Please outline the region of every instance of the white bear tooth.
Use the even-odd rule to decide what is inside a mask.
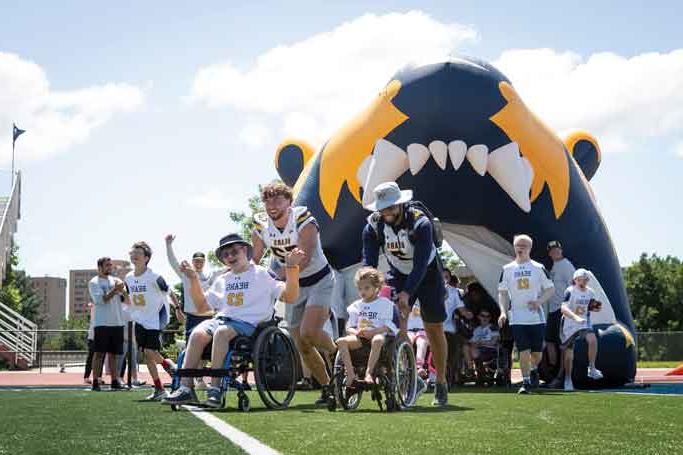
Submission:
[[[425,146],[421,144],[414,143],[407,146],[407,150],[411,174],[415,175],[422,169],[428,160],[430,156],[429,149]]]
[[[444,171],[447,165],[448,153],[448,147],[446,143],[442,141],[436,140],[429,143],[429,150],[432,156],[439,167]]]
[[[487,170],[492,177],[508,195],[524,212],[529,213],[531,209],[530,196],[530,187],[533,176],[533,171],[528,161],[519,155],[519,149],[516,142],[511,142],[492,151],[488,156],[488,161]]]
[[[484,176],[486,172],[488,157],[488,147],[482,144],[478,144],[470,147],[467,151],[466,155],[468,160],[474,169],[479,175]]]
[[[459,169],[463,162],[467,151],[467,147],[466,143],[460,140],[456,140],[448,143],[448,153],[452,164],[455,170]]]
[[[374,201],[374,188],[381,183],[390,181],[394,181],[410,168],[407,154],[399,147],[384,139],[381,139],[376,142],[365,183],[363,186],[364,190],[363,197],[363,205],[368,205]]]

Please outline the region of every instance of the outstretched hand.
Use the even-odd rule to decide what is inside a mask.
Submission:
[[[172,234],[168,234],[165,236],[165,240],[167,244],[172,244],[175,238],[176,237]]]
[[[285,264],[289,267],[299,266],[306,256],[305,252],[299,248],[295,248],[285,256]]]
[[[185,274],[188,278],[193,278],[197,276],[197,272],[195,271],[193,267],[187,260],[183,260],[180,265],[180,269],[181,273]]]

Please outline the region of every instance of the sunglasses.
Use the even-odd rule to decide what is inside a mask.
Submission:
[[[221,253],[220,259],[225,258],[232,256],[238,256],[239,254],[245,247],[234,247],[236,248],[231,248],[223,250]]]
[[[480,313],[479,318],[486,319],[490,319],[491,317],[490,315],[486,314],[481,314]]]

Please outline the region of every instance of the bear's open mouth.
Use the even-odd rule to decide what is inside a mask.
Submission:
[[[406,151],[383,138],[376,142],[373,152],[361,164],[356,174],[356,179],[363,190],[363,205],[368,205],[374,201],[373,189],[380,183],[397,179],[409,170],[413,175],[417,175],[424,167],[430,157],[434,159],[439,168],[445,171],[449,160],[455,171],[459,170],[466,158],[475,172],[483,177],[488,173],[523,212],[529,213],[531,209],[530,192],[534,173],[530,162],[520,154],[518,144],[514,142],[510,142],[489,152],[489,148],[483,144],[467,145],[463,140],[452,140],[448,144],[440,140],[435,140],[426,145],[415,143],[408,145]]]

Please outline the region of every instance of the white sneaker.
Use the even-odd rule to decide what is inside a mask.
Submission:
[[[198,378],[196,381],[195,386],[195,390],[197,390],[204,391],[208,389],[208,387],[203,378]]]
[[[575,390],[571,378],[565,378],[564,383],[564,391],[573,391]]]
[[[594,367],[589,367],[588,373],[588,377],[594,380],[599,380],[603,378],[603,376],[602,372]]]
[[[426,382],[419,376],[417,378],[417,386],[415,398],[415,403],[419,399],[422,394],[427,390],[428,386]]]

